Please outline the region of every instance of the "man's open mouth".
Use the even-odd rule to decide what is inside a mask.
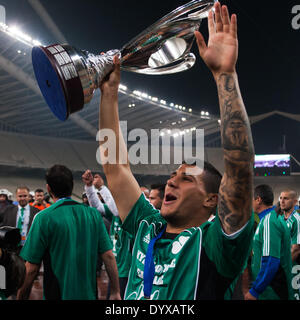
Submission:
[[[174,194],[173,194],[169,193],[165,195],[164,204],[169,205],[167,204],[171,204],[178,199],[177,198]]]

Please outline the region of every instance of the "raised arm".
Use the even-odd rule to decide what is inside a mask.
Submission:
[[[100,119],[100,153],[103,169],[106,176],[108,188],[111,192],[116,204],[121,220],[124,221],[130,211],[140,196],[142,194],[138,184],[131,171],[128,158],[127,148],[123,138],[119,123],[118,102],[118,91],[120,80],[120,62],[117,56],[114,59],[115,69],[101,85]],[[115,139],[101,139],[101,131],[105,133],[103,130],[107,130],[115,134]],[[115,161],[105,161],[115,154]]]
[[[215,5],[215,13],[211,11],[208,18],[209,36],[208,46],[206,44],[203,37],[199,32],[195,32],[200,55],[211,71],[217,84],[219,98],[221,121],[221,135],[224,154],[225,169],[219,192],[218,212],[223,229],[225,233],[231,234],[242,228],[247,222],[252,214],[253,169],[254,153],[254,149],[249,121],[240,91],[236,69],[236,64],[238,56],[237,21],[236,15],[229,16],[228,10],[226,6],[222,6],[217,2]]]
[[[82,175],[82,179],[85,184],[85,190],[90,206],[97,209],[101,214],[105,215],[105,209],[103,204],[100,200],[98,196],[95,188],[93,185],[93,178],[92,174],[90,170],[88,170]]]

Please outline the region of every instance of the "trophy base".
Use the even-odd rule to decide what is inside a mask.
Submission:
[[[82,87],[79,76],[77,74],[75,69],[72,64],[62,64],[59,59],[55,58],[55,55],[52,55],[48,48],[40,47],[34,47],[32,51],[32,63],[37,82],[46,101],[51,110],[59,120],[64,121],[69,117],[69,115],[82,109],[84,105],[84,96]],[[50,47],[58,47],[60,51],[56,56],[64,52],[66,52],[62,46],[58,45]],[[66,77],[66,71],[68,75]]]

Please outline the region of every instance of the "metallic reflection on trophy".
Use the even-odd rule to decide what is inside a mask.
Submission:
[[[113,70],[113,57],[118,54],[120,58],[122,70],[152,75],[170,74],[190,69],[195,64],[196,58],[190,51],[194,41],[194,31],[199,29],[202,19],[207,17],[209,10],[213,7],[215,0],[194,0],[176,9],[148,28],[128,43],[120,50],[112,50],[100,55],[95,55],[83,50],[79,50],[67,44],[56,44],[45,47],[34,47],[32,51],[32,61],[35,75],[41,91],[47,103],[52,111],[61,121],[65,121],[70,115],[82,109],[84,105],[90,102],[96,89],[100,87],[101,81]]]

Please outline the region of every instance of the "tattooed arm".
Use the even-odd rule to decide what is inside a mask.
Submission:
[[[254,149],[249,121],[241,95],[240,91],[235,67],[238,55],[237,24],[237,19],[235,14],[230,19],[227,7],[216,3],[215,6],[215,14],[211,11],[208,18],[209,36],[209,41],[207,46],[203,37],[199,32],[195,32],[200,55],[212,72],[217,85],[219,98],[221,121],[221,134],[224,153],[225,170],[219,191],[219,195],[218,212],[223,229],[227,234],[231,234],[242,228],[247,222],[251,216],[252,208],[253,172]]]

